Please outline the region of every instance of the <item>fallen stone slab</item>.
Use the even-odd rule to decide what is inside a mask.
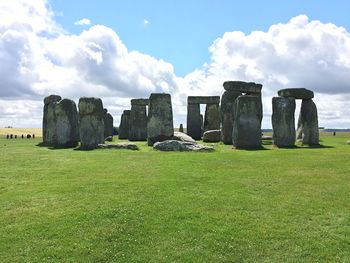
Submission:
[[[204,131],[203,138],[203,142],[219,142],[221,139],[221,130],[209,130],[205,132]]]
[[[173,136],[172,139],[173,140],[188,142],[195,143],[197,142],[190,136],[182,132],[177,132],[175,131]]]
[[[227,81],[223,83],[223,86],[226,91],[232,91],[236,92],[249,93],[250,95],[254,94],[258,94],[261,93],[262,85],[263,84],[258,84],[253,82],[235,81]]]
[[[97,149],[122,149],[135,150],[139,150],[139,148],[136,144],[130,143],[120,143],[116,144],[99,144],[97,145]]]
[[[303,88],[291,88],[287,89],[283,89],[278,91],[278,95],[282,97],[291,97],[297,99],[310,99],[314,98],[314,94],[313,91]]]
[[[162,142],[158,142],[153,145],[154,150],[165,151],[181,151],[179,152],[186,151],[205,152],[213,152],[214,148],[210,146],[200,145],[202,144],[197,144],[189,142],[185,142],[173,140],[167,140]]]

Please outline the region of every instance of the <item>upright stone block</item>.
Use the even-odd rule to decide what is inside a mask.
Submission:
[[[200,104],[188,104],[187,111],[187,134],[191,137],[196,140],[200,140],[202,135],[202,124],[203,122],[201,118],[200,109]]]
[[[113,118],[111,114],[110,113],[109,114],[107,109],[104,109],[104,137],[105,139],[111,136],[113,137]]]
[[[78,115],[77,108],[75,102],[69,99],[63,99],[56,104],[55,109],[56,128],[55,135],[54,145],[60,147],[74,147],[78,145],[79,139],[79,134]]]
[[[78,108],[79,106],[80,128],[80,133],[81,149],[95,149],[98,144],[104,143],[104,111],[102,101],[100,98],[87,97],[80,98]]]
[[[260,111],[260,102],[259,97],[250,95],[243,96],[239,96],[235,102],[234,112],[235,112],[232,137],[233,145],[237,148],[246,149],[257,148],[261,147],[261,125],[259,113]]]
[[[179,128],[179,132],[183,133],[184,131],[183,124],[180,124]]]
[[[220,109],[219,104],[207,104],[206,106],[205,115],[204,119],[203,132],[210,130],[219,130],[220,128]]]
[[[295,99],[290,97],[287,98],[283,97],[273,97],[272,102],[272,106],[273,110],[272,114],[272,118],[273,136],[274,144],[279,147],[290,147],[294,146],[296,134],[295,133],[295,120],[294,116],[296,104],[295,103]]]
[[[43,118],[42,133],[43,131],[43,143],[46,144],[53,144],[56,131],[55,109],[57,102],[61,100],[62,99],[60,96],[56,95],[52,95],[45,97],[44,101]]]
[[[234,103],[237,98],[243,94],[241,92],[231,91],[225,91],[222,96],[221,101],[221,119],[222,125],[221,130],[222,130],[221,134],[223,143],[227,145],[232,145],[232,134],[234,118]]]
[[[131,102],[130,121],[129,138],[127,138],[131,141],[143,141],[147,140],[147,116],[146,107],[148,104],[148,99],[132,99]]]
[[[170,94],[162,93],[151,93],[149,100],[148,118],[147,129],[147,136],[148,145],[152,147],[155,142],[160,142],[172,139],[174,133],[173,122],[173,114],[172,109],[171,98]]]
[[[128,139],[129,135],[130,126],[129,121],[130,123],[130,110],[124,110],[122,115],[119,127],[119,139]]]
[[[298,123],[297,137],[301,138],[302,139],[302,143],[308,145],[319,145],[319,138],[318,119],[317,108],[315,104],[312,99],[303,99],[302,101],[299,118]]]

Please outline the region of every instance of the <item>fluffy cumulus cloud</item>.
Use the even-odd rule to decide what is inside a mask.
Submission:
[[[147,97],[152,92],[167,92],[172,94],[175,119],[175,123],[185,123],[186,109],[186,99],[188,95],[220,95],[223,91],[222,82],[226,80],[245,80],[263,83],[264,106],[265,110],[264,127],[270,127],[271,97],[277,94],[278,89],[289,87],[305,87],[316,91],[316,102],[319,108],[320,124],[325,126],[350,127],[350,45],[350,35],[344,28],[331,24],[325,24],[318,21],[309,21],[306,16],[299,16],[291,19],[288,23],[274,25],[266,32],[253,32],[247,35],[241,32],[228,32],[214,41],[210,48],[211,58],[205,65],[182,78],[175,76],[173,66],[169,63],[136,51],[129,51],[115,31],[103,25],[94,25],[77,35],[67,33],[55,22],[53,13],[45,0],[16,0],[0,2],[0,57],[0,126],[40,126],[43,97],[49,94],[56,94],[76,100],[82,96],[97,96],[102,98],[105,105],[114,116],[117,124],[122,110],[130,107],[130,98]],[[78,23],[88,25],[85,20]]]

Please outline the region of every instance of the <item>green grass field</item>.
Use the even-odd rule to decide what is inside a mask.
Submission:
[[[12,140],[0,139],[0,262],[229,262],[350,262],[350,145],[345,145],[350,135],[340,133],[335,137],[322,135],[322,148],[272,149],[272,145],[265,145],[265,150],[252,151],[234,150],[229,146],[218,144],[214,153],[177,153],[157,152],[141,143],[142,151],[112,150],[79,151],[71,149],[52,149],[36,146],[41,140]]]

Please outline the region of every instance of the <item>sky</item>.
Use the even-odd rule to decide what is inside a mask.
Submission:
[[[271,128],[271,100],[281,88],[305,87],[314,91],[321,126],[336,128],[350,128],[350,23],[347,12],[350,8],[350,1],[281,1],[271,0],[263,1],[253,0],[239,1],[219,0],[215,1],[205,0],[198,1],[182,0],[119,1],[45,0],[0,0],[0,122],[0,126],[31,127],[41,127],[43,98],[50,94],[58,94],[76,101],[83,96],[102,97],[104,105],[112,114],[118,127],[122,110],[130,108],[130,98],[148,97],[151,92],[169,92],[172,96],[175,126],[186,122],[186,97],[196,95],[219,95],[223,93],[222,83],[226,80],[252,81],[263,84],[263,99],[264,111],[263,128]]]

